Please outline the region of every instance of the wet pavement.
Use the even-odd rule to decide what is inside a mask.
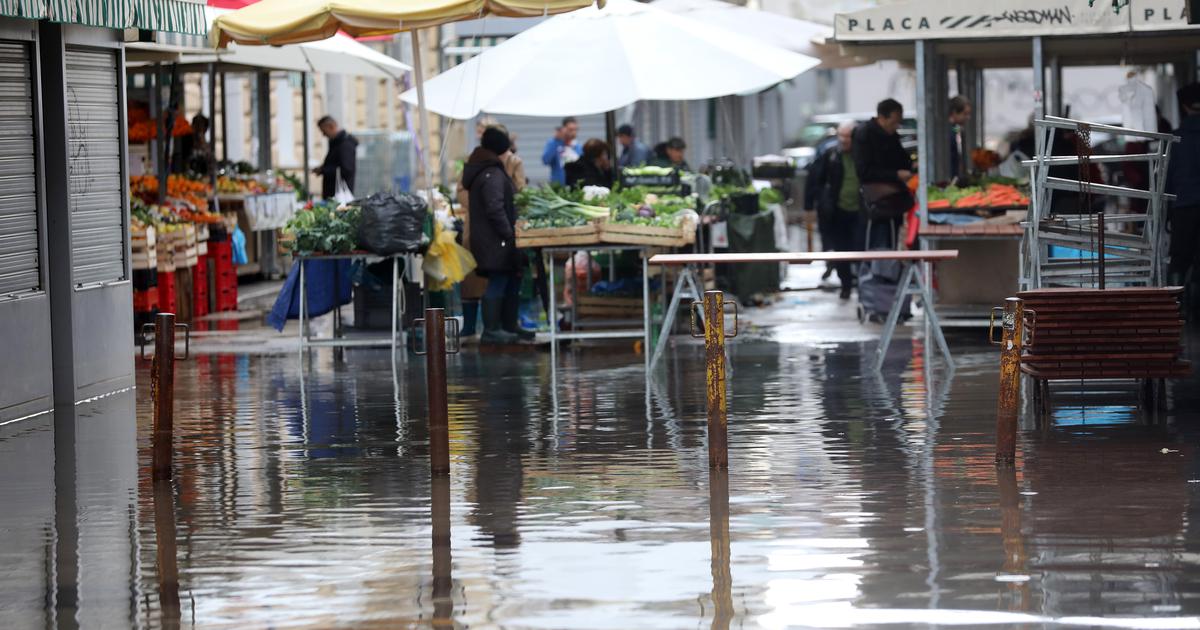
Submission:
[[[881,376],[870,374],[875,334],[844,320],[846,307],[827,294],[796,291],[774,308],[751,313],[752,332],[730,345],[729,474],[709,474],[706,457],[703,347],[687,339],[675,344],[648,386],[640,359],[625,345],[571,349],[552,367],[549,352],[463,353],[448,359],[452,473],[447,484],[430,481],[423,364],[414,356],[393,367],[385,350],[313,351],[304,362],[294,352],[203,355],[178,365],[176,477],[167,486],[150,483],[148,373],[140,366],[138,388],[77,406],[75,418],[45,416],[0,428],[0,628],[398,628],[752,628],[963,625],[1200,628],[1200,456],[1196,381],[1173,382],[1166,411],[1151,419],[1138,412],[1131,391],[1057,391],[1052,422],[1023,424],[1016,470],[997,470],[992,461],[998,357],[977,331],[952,333],[956,372],[926,363],[921,340],[898,339]]]

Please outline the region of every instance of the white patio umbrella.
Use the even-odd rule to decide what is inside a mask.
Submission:
[[[469,119],[482,112],[511,115],[546,116],[581,115],[613,111],[641,100],[694,100],[754,92],[792,78],[819,64],[818,59],[788,51],[734,32],[680,16],[634,0],[609,0],[603,9],[592,7],[552,17],[425,83],[427,109],[453,119]],[[408,103],[417,103],[416,90],[408,90],[402,97]]]
[[[280,46],[240,46],[232,43],[227,48],[214,52],[213,48],[195,49],[174,48],[178,55],[176,61],[183,64],[204,64],[217,62],[229,66],[299,72],[333,73],[376,78],[399,79],[412,70],[410,66],[377,51],[343,34],[337,34],[327,39]],[[132,49],[128,55],[135,63],[140,55],[150,55],[167,47],[156,44],[142,44],[130,43],[126,49]],[[207,6],[205,12],[210,30],[217,17],[231,11]]]
[[[775,46],[820,59],[822,68],[840,68],[863,64],[854,58],[842,55],[838,46],[823,43],[833,36],[833,27],[760,10],[751,9],[719,0],[653,0],[653,6],[682,16],[742,34]]]

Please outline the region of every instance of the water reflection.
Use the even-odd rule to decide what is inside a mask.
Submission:
[[[450,360],[451,478],[430,483],[423,371],[417,361],[395,367],[385,351],[315,352],[304,369],[293,357],[206,356],[181,364],[175,488],[148,483],[148,422],[135,422],[149,411],[145,390],[78,408],[79,416],[0,430],[1,513],[0,626],[9,628],[105,625],[113,627],[412,627],[631,628],[983,624],[1096,623],[1198,626],[1199,468],[1192,389],[1176,387],[1163,424],[1056,426],[1022,434],[1018,469],[993,466],[995,375],[992,350],[966,348],[953,375],[931,366],[919,341],[889,360],[889,372],[869,377],[872,344],[786,344],[751,340],[731,346],[730,475],[708,472],[705,447],[702,349],[684,344],[670,350],[646,400],[643,367],[625,352],[564,352],[555,375],[546,355],[461,355]]]

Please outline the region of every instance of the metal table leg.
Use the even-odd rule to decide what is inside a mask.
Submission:
[[[923,267],[918,274],[919,289],[921,293],[925,318],[927,322],[927,331],[931,331],[945,361],[950,369],[954,369],[954,362],[943,332],[934,304],[930,278],[927,267]],[[928,345],[928,335],[925,341]]]
[[[549,318],[551,355],[552,365],[556,366],[558,345],[558,323],[556,301],[555,279],[554,274],[554,262],[553,250],[548,248],[544,251],[544,255],[549,257],[549,264],[547,265],[549,301],[550,309]]]
[[[889,313],[877,350],[874,368],[876,372],[881,371],[887,351],[892,339],[905,300],[909,294],[909,288],[912,282],[916,267],[912,264],[907,264],[898,287],[895,300]]]
[[[306,349],[308,340],[307,329],[307,297],[306,292],[305,261],[302,257],[299,261],[299,321],[300,347],[302,352]]]
[[[652,333],[651,314],[652,307],[649,294],[649,275],[648,250],[644,248],[640,250],[642,266],[643,286],[643,330],[644,336],[642,349],[645,361],[646,373],[648,379],[652,368],[651,353],[651,337]]]
[[[391,334],[391,355],[393,366],[396,360],[397,346],[398,324],[398,293],[403,290],[399,280],[399,256],[392,256],[392,285]]]

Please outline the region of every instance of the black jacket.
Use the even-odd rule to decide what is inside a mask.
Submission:
[[[903,147],[898,134],[889,134],[881,127],[875,118],[859,126],[854,130],[852,153],[859,178],[862,183],[885,182],[899,182],[897,170],[912,170],[912,163],[909,154]]]
[[[809,166],[805,186],[806,207],[812,209],[823,215],[828,215],[837,209],[838,199],[844,178],[843,151],[836,144],[821,152],[818,156]]]
[[[355,191],[356,157],[356,150],[358,142],[355,137],[342,130],[330,141],[327,154],[321,167],[322,183],[322,198],[331,199],[336,193],[337,178],[339,171],[342,179],[351,191]]]
[[[599,186],[609,188],[613,187],[613,175],[612,170],[602,170],[592,162],[583,159],[579,159],[565,166],[565,182],[568,187]]]
[[[1172,157],[1168,169],[1167,192],[1178,196],[1172,204],[1176,207],[1187,207],[1200,206],[1200,114],[1183,118],[1178,129],[1173,132],[1183,140],[1173,148]]]
[[[489,273],[510,273],[518,270],[518,258],[515,243],[516,210],[514,200],[515,188],[505,171],[502,162],[494,153],[481,147],[475,149],[468,159],[463,171],[463,185],[469,192],[469,215],[470,249],[476,260],[478,274],[485,276]]]

